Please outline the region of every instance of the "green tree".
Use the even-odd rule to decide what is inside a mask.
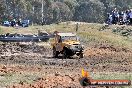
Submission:
[[[44,1],[43,6],[44,6],[43,15],[43,20],[44,24],[58,23],[59,22],[72,20],[75,21],[93,22],[103,22],[106,18],[107,12],[111,12],[115,6],[119,11],[130,9],[132,8],[132,0],[43,0]],[[22,18],[23,19],[28,19],[34,22],[34,23],[41,24],[42,20],[42,0],[4,0],[0,0],[0,20],[6,19],[10,20],[15,18],[16,19]]]
[[[103,4],[104,3],[102,3],[98,1],[94,0],[95,1],[88,1],[80,3],[80,4],[77,8],[76,6],[76,11],[74,15],[74,20],[78,21],[91,22],[103,22],[104,20],[104,12],[105,8]]]
[[[53,16],[53,21],[59,22],[71,20],[73,15],[72,14],[71,10],[70,9],[65,3],[59,2],[54,2],[52,6],[53,10],[53,14],[54,18]]]
[[[4,20],[5,16],[5,4],[3,3],[6,3],[2,0],[0,2],[0,22],[2,22]]]

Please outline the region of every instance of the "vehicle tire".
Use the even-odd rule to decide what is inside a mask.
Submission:
[[[65,48],[63,51],[63,59],[66,59],[67,57],[67,50]]]
[[[57,58],[58,57],[58,53],[55,48],[54,46],[53,51],[53,58]]]
[[[83,58],[83,53],[81,52],[79,56],[79,58]]]

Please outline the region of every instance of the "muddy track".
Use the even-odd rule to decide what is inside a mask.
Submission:
[[[128,62],[128,64],[125,60],[124,64],[120,63],[118,63],[118,61],[110,63],[109,61],[111,61],[111,59],[107,60],[106,61],[104,57],[104,59],[92,58],[93,59],[86,57],[88,58],[78,59],[74,58],[70,59],[52,58],[46,57],[48,58],[44,57],[36,57],[32,56],[34,57],[29,56],[31,57],[27,56],[26,57],[22,56],[24,57],[18,56],[14,56],[16,57],[11,56],[13,57],[7,57],[3,59],[0,59],[0,63],[9,64],[16,64],[27,65],[31,65],[35,66],[36,65],[45,66],[64,67],[69,67],[78,68],[82,68],[82,67],[87,69],[92,72],[95,71],[106,72],[104,71],[111,72],[132,72],[131,62]]]
[[[101,52],[101,56],[99,55],[95,55],[91,56],[92,54],[81,59],[77,58],[76,56],[69,59],[62,59],[61,55],[59,58],[52,58],[52,49],[48,46],[39,46],[35,44],[31,44],[26,45],[13,43],[8,44],[10,43],[6,44],[1,44],[0,47],[0,63],[5,64],[14,64],[31,65],[43,65],[59,67],[59,66],[66,67],[70,67],[79,68],[83,67],[89,70],[90,71],[101,71],[99,72],[105,71],[109,71],[116,72],[114,71],[125,72],[132,72],[132,68],[131,63],[132,65],[132,60],[130,59],[129,59],[131,55],[125,56],[125,53],[122,57],[121,54],[121,53],[114,51],[116,53],[112,54],[113,53],[109,53],[113,55],[107,55],[105,51],[107,50],[103,49],[106,55],[103,55]],[[90,50],[91,52],[100,53],[98,52],[92,51]],[[98,51],[97,49],[96,51]],[[99,50],[100,52],[100,49]]]
[[[46,46],[29,45],[18,45],[14,43],[12,44],[1,44],[0,47],[1,48],[0,51],[0,63],[9,64],[25,64],[29,65],[27,64],[34,65],[36,64],[41,65],[52,65],[61,66],[65,65],[72,66],[77,66],[82,64],[77,64],[82,62],[79,61],[83,61],[83,59],[79,60],[79,58],[75,57],[74,57],[70,59],[63,59],[60,55],[59,58],[52,58],[52,49]]]
[[[65,59],[60,58],[62,57],[58,58],[46,57],[41,57],[27,56],[10,56],[12,57],[8,56],[4,56],[6,57],[2,57],[2,59],[0,59],[0,63],[9,64],[16,64],[31,65],[40,65],[55,66],[62,66],[66,67],[64,66],[73,67],[83,67],[87,64],[84,63],[88,63],[86,61],[86,59],[77,59],[79,58],[75,59],[77,58]]]

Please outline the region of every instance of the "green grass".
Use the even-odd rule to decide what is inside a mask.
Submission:
[[[10,73],[0,74],[1,75],[0,78],[0,88],[3,87],[10,85],[17,84],[21,82],[28,83],[29,84],[34,82],[34,79],[35,81],[38,77],[39,78],[43,76],[39,73],[37,72],[30,72],[32,73],[28,72],[22,72],[22,74],[16,73]]]
[[[103,31],[98,31],[98,28],[100,28],[100,24],[98,27],[98,25],[93,28],[94,27],[89,27],[92,25],[88,26],[90,25],[85,25],[85,27],[83,28],[83,26],[78,33],[80,37],[81,35],[81,38],[83,38],[87,41],[88,41],[89,44],[91,42],[95,44],[103,43],[107,43],[111,45],[117,46],[124,47],[132,49],[132,43],[131,45],[132,41],[130,36],[130,38],[125,37],[112,33],[112,31],[110,31],[111,29]],[[81,29],[84,29],[85,29],[85,31],[81,31]]]
[[[92,75],[94,79],[125,79],[132,80],[132,73],[125,73],[111,72],[96,72],[98,73],[93,73],[93,75]]]

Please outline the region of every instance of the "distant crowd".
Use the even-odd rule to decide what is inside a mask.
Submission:
[[[122,24],[132,25],[132,10],[120,11],[119,12],[116,8],[110,13],[108,13],[107,22],[106,20],[107,24],[117,24],[124,25]]]

